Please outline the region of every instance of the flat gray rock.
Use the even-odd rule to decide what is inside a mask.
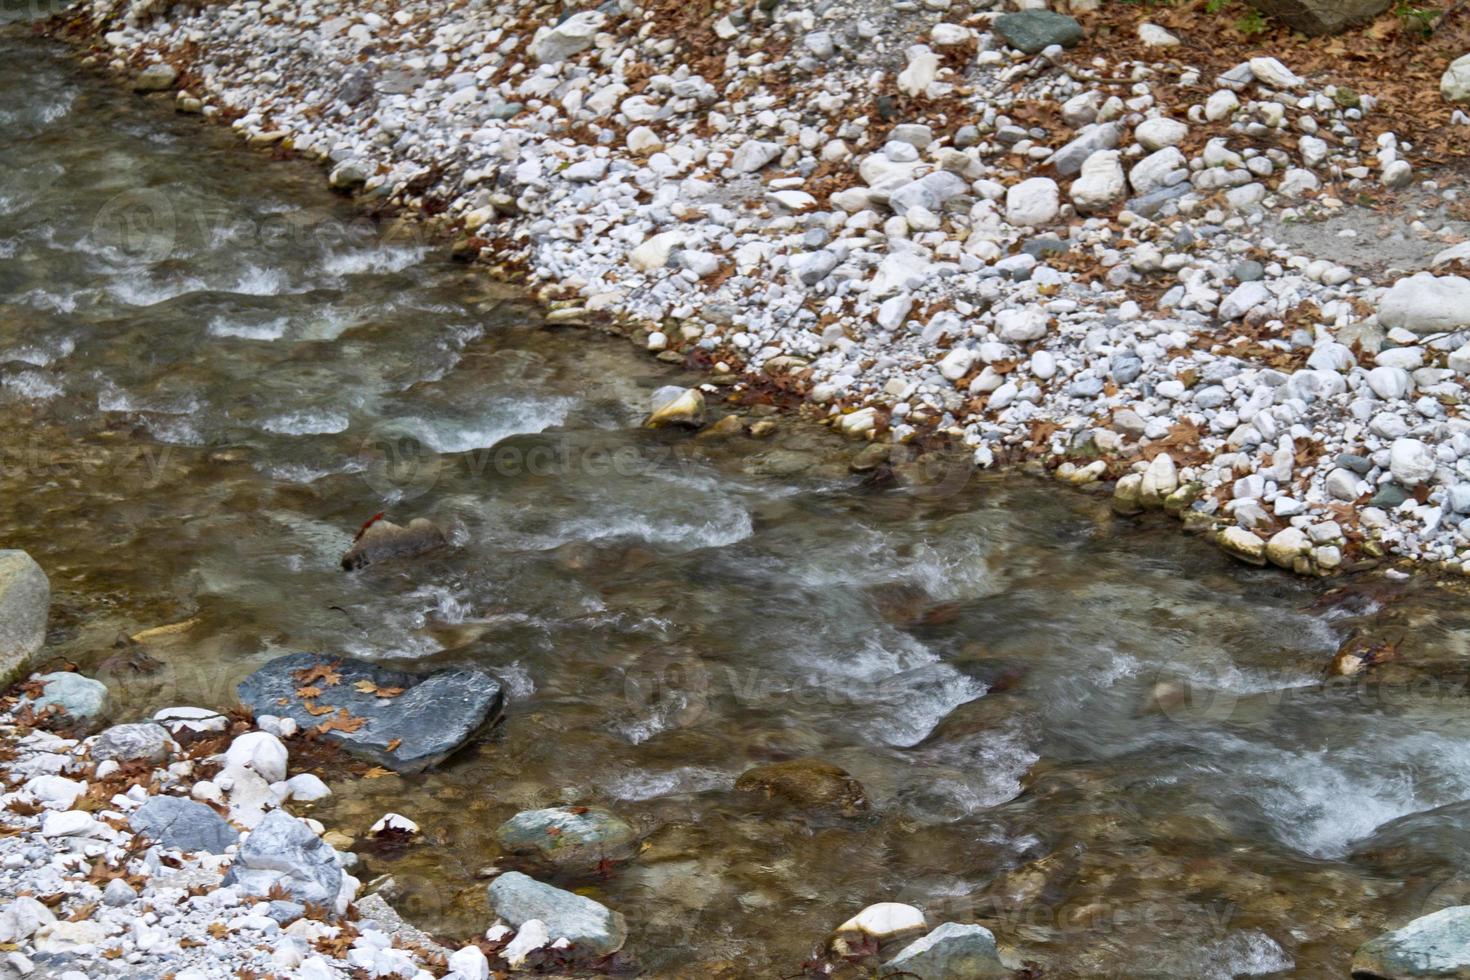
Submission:
[[[92,722],[100,718],[106,709],[108,697],[108,690],[105,684],[73,672],[62,671],[38,675],[33,679],[44,686],[39,697],[24,700],[37,713],[54,706],[70,723],[90,727]]]
[[[223,853],[229,846],[238,842],[239,834],[215,811],[203,803],[178,797],[159,795],[146,800],[128,819],[133,830],[166,847],[189,852]]]
[[[1351,967],[1353,976],[1386,980],[1410,980],[1414,978],[1470,978],[1470,906],[1454,906],[1413,920],[1403,927],[1372,940],[1360,947],[1354,955]]]
[[[900,975],[921,977],[925,980],[978,980],[991,977],[1009,977],[1011,973],[1000,960],[993,934],[983,926],[945,923],[905,947],[884,968]]]
[[[1054,44],[1069,48],[1082,40],[1084,33],[1078,21],[1070,16],[1043,9],[1035,9],[1003,14],[994,21],[995,32],[1012,47],[1029,54],[1035,54]]]
[[[518,930],[526,922],[536,918],[546,924],[551,939],[566,938],[578,952],[593,957],[606,956],[620,949],[627,939],[626,923],[623,916],[592,900],[538,881],[518,872],[508,872],[495,879],[488,888],[489,904],[496,915]]]
[[[325,735],[351,753],[399,772],[417,772],[439,764],[483,727],[496,721],[503,707],[503,688],[499,681],[479,669],[455,668],[422,675],[393,670],[363,660],[337,659],[300,652],[275,659],[249,676],[236,687],[239,699],[257,715],[291,717],[302,729],[313,728],[344,710],[348,718],[364,720],[354,731],[332,729]],[[339,682],[329,685],[319,679],[310,682],[321,694],[306,700],[297,693],[313,668],[331,666]],[[402,690],[387,699],[358,689],[370,685],[371,689]],[[317,710],[331,708],[332,714],[313,714],[305,705],[310,700]]]

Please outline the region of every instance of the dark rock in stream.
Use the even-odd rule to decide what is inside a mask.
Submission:
[[[453,668],[423,675],[393,670],[363,660],[335,659],[301,652],[272,660],[237,685],[238,697],[256,715],[288,716],[303,729],[318,727],[333,717],[349,723],[323,732],[349,752],[399,772],[418,772],[440,763],[482,728],[498,719],[503,706],[503,687],[497,679],[475,668]],[[308,699],[297,694],[299,688],[315,687],[320,693]],[[309,700],[318,713],[307,710]]]
[[[387,559],[419,556],[447,545],[448,539],[442,529],[426,518],[415,518],[406,527],[384,520],[376,519],[365,526],[341,560],[343,570],[352,571]]]
[[[835,809],[850,814],[868,809],[869,801],[864,787],[844,769],[817,759],[798,759],[754,767],[742,774],[736,782],[735,789],[740,792],[763,793],[768,800],[803,809]]]

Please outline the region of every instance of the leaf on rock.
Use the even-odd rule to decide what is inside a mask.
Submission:
[[[335,661],[334,662],[307,667],[292,672],[292,676],[300,683],[305,686],[319,681],[325,686],[335,686],[341,682],[341,676],[336,669],[341,662]]]
[[[321,688],[314,686],[307,686],[296,689],[297,696],[306,699],[313,699],[321,696],[322,692]]]
[[[329,706],[319,706],[310,701],[306,701],[303,706],[307,712],[313,716],[320,716],[326,714],[330,714],[334,709]]]
[[[335,715],[316,727],[316,731],[322,735],[334,730],[348,733],[357,732],[366,722],[366,718],[353,716],[344,708],[340,708]]]
[[[402,738],[395,738],[385,745],[385,751],[390,752],[396,751],[396,750],[402,743]]]

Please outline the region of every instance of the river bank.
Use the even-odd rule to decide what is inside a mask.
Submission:
[[[925,446],[837,438],[778,411],[786,393],[771,380],[744,407],[707,388],[704,429],[645,429],[650,402],[710,380],[588,331],[555,329],[588,311],[552,315],[483,271],[438,261],[433,243],[358,221],[357,204],[322,192],[317,169],[287,162],[264,168],[222,133],[82,75],[50,45],[0,38],[0,79],[14,95],[0,152],[1,399],[22,425],[1,433],[0,507],[9,545],[26,547],[51,577],[52,603],[36,668],[105,682],[115,722],[140,725],[181,704],[227,714],[232,729],[183,773],[141,766],[128,778],[171,797],[220,788],[224,821],[233,803],[212,770],[239,740],[272,776],[317,772],[330,795],[283,800],[317,841],[309,850],[457,949],[494,927],[492,883],[513,867],[625,917],[628,958],[647,976],[762,976],[890,965],[922,922],[993,966],[979,928],[993,935],[1003,967],[1035,962],[1051,977],[1346,974],[1356,949],[1382,932],[1466,900],[1460,801],[1466,799],[1462,605],[1454,588],[1366,575],[1332,586],[1249,568],[1114,512],[1140,506],[1096,480],[1091,494],[1058,494],[1033,480],[942,465],[925,476]],[[485,670],[505,688],[504,718],[427,772],[377,772],[315,756],[310,745],[232,716],[243,680],[298,650],[439,670]],[[25,880],[48,889],[58,861],[70,877],[63,920],[90,904],[92,861],[137,845],[122,785],[96,780],[96,742],[63,746],[40,734],[27,744],[109,796],[99,810],[79,797],[40,801],[11,770]],[[517,829],[533,813],[546,829],[600,822],[619,839],[593,866],[537,867]],[[343,569],[357,530],[385,508],[404,527],[422,518],[443,531],[427,553]],[[231,905],[221,944],[218,954],[260,968],[261,908]],[[115,236],[116,200],[172,207],[169,235]],[[311,942],[296,951],[338,970],[346,952]],[[407,466],[384,465],[402,437],[425,450]],[[112,943],[119,917],[100,906],[87,915]],[[409,950],[383,969],[441,969]],[[249,841],[215,859],[177,858],[225,871]],[[867,907],[894,903],[858,919],[835,946],[831,932]],[[145,849],[125,862],[130,873],[154,875]],[[383,839],[371,829],[388,812],[403,816]]]
[[[1181,37],[1107,9],[1052,19],[1033,10],[1001,22],[999,9],[822,7],[799,1],[741,11],[623,3],[575,12],[524,3],[489,10],[325,2],[294,9],[213,3],[197,10],[101,0],[74,8],[64,33],[94,48],[89,60],[230,125],[249,143],[323,159],[338,190],[426,213],[459,233],[458,253],[517,270],[557,304],[553,319],[594,320],[616,313],[642,347],[744,390],[796,394],[850,437],[897,445],[937,433],[970,451],[979,466],[1030,459],[1072,484],[1137,476],[1121,493],[1124,512],[1163,501],[1237,557],[1321,575],[1399,555],[1460,570],[1470,498],[1470,435],[1459,415],[1469,338],[1448,296],[1470,282],[1409,274],[1453,271],[1463,235],[1458,191],[1415,171],[1416,153],[1448,164],[1461,114],[1446,100],[1404,132],[1421,67],[1375,84],[1316,67],[1329,48],[1274,34],[1303,74],[1265,52],[1231,65],[1224,60],[1259,43],[1223,32]],[[1375,25],[1373,45],[1400,44]]]

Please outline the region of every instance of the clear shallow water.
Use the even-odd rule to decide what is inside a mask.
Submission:
[[[111,680],[125,716],[176,703],[232,704],[234,683],[272,655],[298,649],[441,664],[473,661],[499,673],[512,693],[506,720],[434,775],[341,782],[316,816],[353,834],[390,808],[417,819],[428,839],[400,856],[363,855],[367,878],[392,873],[402,908],[431,930],[464,937],[486,927],[482,870],[500,863],[493,828],[518,809],[563,802],[609,804],[647,831],[647,850],[605,878],[567,881],[628,915],[637,968],[653,977],[790,975],[834,925],[873,900],[913,901],[937,920],[980,921],[1049,976],[1338,976],[1360,941],[1417,913],[1464,899],[1469,838],[1454,804],[1470,797],[1470,718],[1463,689],[1466,608],[1455,594],[1358,581],[1342,592],[1240,567],[1166,529],[1114,522],[1101,501],[1014,478],[977,477],[940,491],[865,484],[846,470],[852,447],[789,423],[775,441],[712,442],[637,429],[649,390],[684,378],[597,334],[543,329],[535,306],[403,228],[370,224],[324,190],[314,169],[257,160],[219,132],[80,75],[56,50],[13,37],[0,43],[0,83],[12,96],[0,121],[0,528],[48,568],[56,594],[51,651]],[[875,806],[858,819],[768,810],[732,791],[751,764],[814,755],[846,767],[865,784]],[[336,562],[362,520],[385,508],[400,522],[426,515],[452,529],[451,551],[344,576]],[[1395,640],[1401,655],[1366,684],[1324,687],[1322,672],[1341,642],[1358,634]],[[192,626],[143,644],[163,668],[145,676],[119,665],[120,636],[192,619]]]

